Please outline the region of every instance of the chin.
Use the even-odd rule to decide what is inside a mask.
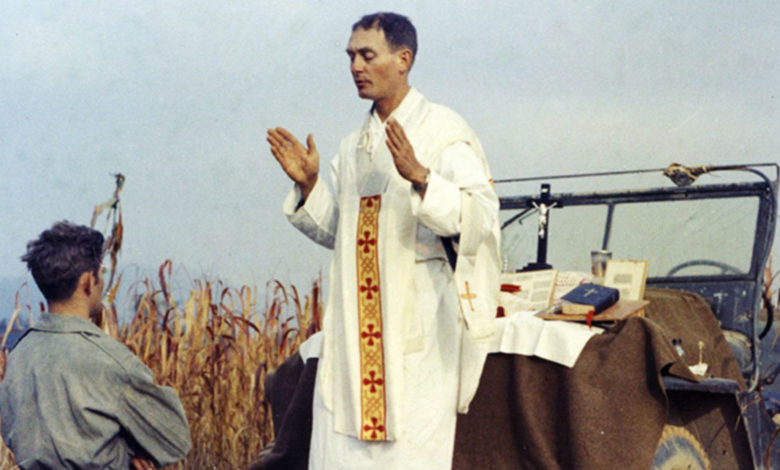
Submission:
[[[373,95],[371,94],[369,90],[365,89],[358,89],[357,92],[359,97],[365,99],[374,99]]]

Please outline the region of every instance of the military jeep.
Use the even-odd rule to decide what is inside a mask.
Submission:
[[[496,188],[501,200],[502,244],[505,271],[535,270],[550,268],[581,272],[592,271],[591,250],[605,250],[617,259],[648,260],[647,289],[691,292],[705,300],[722,334],[738,366],[740,377],[713,377],[710,373],[693,382],[670,374],[662,376],[664,392],[668,398],[667,424],[656,449],[653,468],[780,468],[780,405],[780,384],[774,383],[780,367],[780,345],[775,345],[777,328],[774,321],[769,260],[777,217],[778,164],[761,164],[687,167],[675,164],[661,169],[496,180]],[[697,344],[680,344],[689,364],[696,362]],[[697,428],[696,419],[717,414],[720,421],[700,421]],[[724,439],[720,427],[732,433]]]

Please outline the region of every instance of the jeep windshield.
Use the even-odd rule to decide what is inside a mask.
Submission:
[[[506,195],[511,189],[499,186],[499,193],[506,193],[501,197],[502,247],[505,271],[520,270],[534,263],[539,256],[540,226],[546,225],[546,263],[559,270],[591,272],[590,250],[607,249],[615,259],[640,259],[649,261],[648,278],[749,278],[755,275],[760,259],[754,259],[770,247],[764,246],[768,233],[766,208],[761,202],[766,195],[765,182],[756,183],[756,177],[737,178],[737,182],[722,184],[722,179],[706,175],[691,186],[678,187],[667,181],[664,187],[637,189],[592,192],[593,188],[603,188],[604,176],[580,179],[574,185],[568,180],[552,181],[548,178],[520,180],[526,189],[536,185],[536,193],[525,196]],[[637,175],[612,175],[633,189],[638,182]],[[549,199],[545,205],[539,188],[541,183],[550,183]],[[571,187],[591,189],[591,192],[565,192]],[[706,176],[720,184],[706,184],[703,180]],[[547,210],[547,217],[540,220],[540,209]],[[507,186],[518,181],[506,180]],[[651,182],[664,182],[659,177]]]
[[[547,222],[549,234],[547,262],[558,269],[589,272],[591,268],[590,251],[604,248],[612,252],[614,259],[649,259],[648,277],[733,274],[746,275],[750,272],[754,238],[758,221],[758,197],[737,197],[725,199],[710,199],[649,201],[637,194],[638,201],[606,202],[583,205],[564,205],[550,209]],[[534,209],[513,221],[509,221],[518,211],[502,210],[502,223],[509,223],[503,228],[502,239],[504,260],[507,270],[519,270],[536,260],[539,224],[538,219],[539,212]],[[607,224],[611,210],[611,222]]]

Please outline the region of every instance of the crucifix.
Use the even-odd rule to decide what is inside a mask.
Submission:
[[[534,201],[532,201],[532,205],[539,212],[538,221],[538,237],[542,239],[546,238],[547,234],[547,219],[549,210],[556,206],[555,202],[548,206],[547,204],[543,203],[538,204]]]
[[[558,201],[552,201],[549,183],[542,183],[539,198],[531,200],[528,204],[539,212],[538,221],[538,233],[537,256],[536,262],[527,264],[521,271],[533,271],[553,268],[546,262],[549,226],[549,212],[552,208],[561,206]]]

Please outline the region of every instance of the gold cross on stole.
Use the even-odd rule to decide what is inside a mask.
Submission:
[[[472,303],[472,299],[474,299],[478,296],[470,291],[470,290],[468,281],[465,281],[465,293],[460,295],[460,297],[466,300],[468,300],[471,311],[475,311]]]

